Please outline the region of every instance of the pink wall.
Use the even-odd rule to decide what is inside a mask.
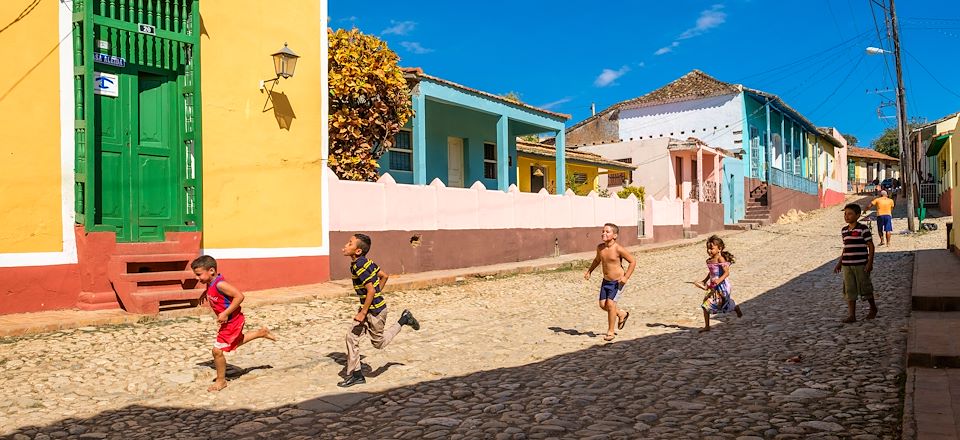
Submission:
[[[479,182],[470,188],[447,188],[438,179],[427,186],[397,184],[389,174],[384,174],[378,182],[340,181],[331,171],[330,176],[330,217],[331,231],[446,230],[507,229],[536,229],[597,227],[609,222],[624,226],[637,226],[639,212],[636,199],[632,194],[629,199],[605,198],[594,195],[578,196],[570,192],[563,195],[553,195],[545,193],[521,193],[514,185],[506,192],[485,189]]]

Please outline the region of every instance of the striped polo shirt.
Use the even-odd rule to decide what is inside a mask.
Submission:
[[[848,225],[842,228],[841,233],[844,244],[841,259],[842,265],[865,265],[868,260],[869,251],[867,243],[872,241],[872,235],[869,227],[859,222],[852,228]]]
[[[369,311],[378,312],[387,305],[381,293],[380,280],[379,274],[380,270],[379,266],[365,257],[361,256],[351,263],[351,270],[353,287],[359,298],[360,304],[363,305],[367,293],[366,284],[372,283],[375,291],[374,299],[369,308]]]

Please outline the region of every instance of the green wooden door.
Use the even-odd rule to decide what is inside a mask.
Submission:
[[[96,146],[97,159],[95,177],[98,190],[95,224],[106,226],[116,231],[118,241],[163,241],[165,227],[175,227],[183,224],[183,215],[179,198],[181,185],[179,175],[180,141],[176,100],[178,87],[175,76],[155,74],[131,69],[120,74],[120,92],[118,97],[96,95],[95,100]]]

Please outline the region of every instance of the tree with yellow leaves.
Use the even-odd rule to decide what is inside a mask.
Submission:
[[[398,57],[380,38],[364,34],[355,28],[351,30],[328,30],[329,46],[329,165],[341,180],[374,181],[378,178],[378,158],[393,145],[393,137],[404,125],[413,114],[409,90],[398,63]]]

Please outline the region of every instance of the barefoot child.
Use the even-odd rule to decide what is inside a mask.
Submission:
[[[743,317],[740,308],[731,297],[730,284],[728,279],[730,272],[730,267],[734,262],[734,256],[729,252],[725,250],[725,245],[722,239],[716,235],[712,235],[707,241],[707,252],[709,256],[706,262],[708,270],[707,276],[701,281],[694,284],[708,292],[701,305],[703,313],[705,325],[699,332],[710,331],[710,315],[735,311],[738,317]]]
[[[872,239],[872,234],[868,226],[858,222],[862,211],[859,205],[852,203],[844,207],[844,219],[847,225],[842,228],[841,233],[843,244],[841,256],[834,269],[835,273],[843,272],[843,293],[847,303],[848,313],[842,323],[852,323],[856,321],[856,301],[858,297],[868,300],[870,309],[866,319],[874,319],[878,311],[874,298],[874,290],[870,277],[873,266],[875,249]]]
[[[387,317],[387,308],[381,292],[387,281],[388,275],[380,270],[379,266],[366,257],[371,245],[370,236],[358,233],[353,235],[343,248],[343,255],[351,258],[350,268],[355,292],[359,298],[361,306],[346,334],[347,356],[346,372],[348,377],[336,385],[343,387],[348,387],[366,382],[361,370],[359,340],[365,333],[369,333],[372,344],[377,349],[385,348],[400,331],[403,325],[409,325],[415,330],[420,330],[420,325],[409,310],[403,310],[398,321],[386,329]]]
[[[225,377],[226,365],[224,352],[229,352],[246,343],[259,338],[265,338],[276,341],[274,336],[265,326],[250,334],[243,334],[243,327],[245,319],[240,307],[245,295],[235,287],[225,282],[222,274],[218,274],[216,260],[211,256],[203,255],[193,261],[190,266],[200,282],[207,285],[205,296],[217,318],[220,327],[212,350],[217,377],[215,383],[209,387],[207,391],[219,391],[227,386]]]
[[[603,278],[600,289],[599,300],[599,307],[607,312],[608,318],[608,330],[604,338],[605,342],[613,340],[616,334],[615,329],[623,329],[630,313],[619,308],[617,302],[623,289],[636,267],[636,262],[632,254],[617,242],[619,229],[617,225],[608,222],[603,228],[601,234],[602,243],[597,246],[597,252],[595,258],[584,275],[585,279],[589,280],[593,270],[602,263]],[[622,265],[624,259],[630,264],[625,272]]]

